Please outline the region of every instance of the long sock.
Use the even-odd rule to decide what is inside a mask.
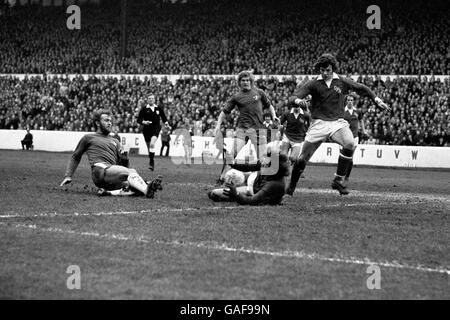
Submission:
[[[290,182],[290,188],[295,188],[301,175],[303,172],[306,166],[306,161],[303,159],[297,159],[294,163],[292,170]]]
[[[154,165],[154,158],[155,152],[149,152],[150,164],[153,165]]]
[[[146,194],[147,190],[147,185],[143,179],[136,173],[130,173],[127,180],[132,188],[133,188],[139,191],[144,194]]]
[[[349,178],[350,175],[353,167],[353,161],[351,161],[347,170],[346,177],[347,178]]]
[[[344,149],[342,149],[339,156],[336,174],[335,175],[335,179],[337,180],[341,180],[345,176],[352,161],[353,157],[354,150]]]

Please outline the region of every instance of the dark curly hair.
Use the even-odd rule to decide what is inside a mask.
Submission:
[[[242,71],[238,74],[238,84],[240,87],[240,83],[243,77],[249,77],[252,86],[253,88],[254,83],[254,79],[253,75],[250,71],[246,70]]]
[[[338,63],[336,59],[333,54],[328,53],[324,53],[319,57],[314,66],[314,69],[319,72],[320,68],[324,68],[331,64],[332,67],[334,73],[337,69],[337,63]]]

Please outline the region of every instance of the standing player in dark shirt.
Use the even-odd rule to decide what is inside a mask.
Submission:
[[[344,118],[349,124],[350,129],[352,132],[354,140],[354,145],[355,151],[359,141],[359,132],[361,131],[364,136],[365,134],[365,130],[364,123],[362,117],[362,113],[356,111],[355,104],[356,97],[353,93],[346,96],[346,103],[344,115]],[[345,178],[345,181],[348,181],[353,165],[353,159],[349,165]]]
[[[142,130],[149,154],[149,169],[153,171],[154,169],[154,157],[156,150],[155,145],[159,135],[161,128],[161,119],[168,126],[168,122],[166,116],[163,109],[155,103],[155,96],[151,94],[148,98],[148,103],[139,110],[137,121],[138,123],[143,126]]]
[[[239,92],[231,97],[226,103],[219,116],[214,133],[215,138],[219,136],[222,123],[228,113],[229,115],[236,106],[240,112],[236,130],[236,135],[234,151],[234,156],[236,156],[246,143],[246,136],[250,139],[258,153],[258,156],[264,154],[267,143],[263,122],[263,109],[269,109],[272,119],[278,123],[279,120],[269,99],[264,91],[255,87],[252,74],[248,71],[244,71],[238,74],[238,84],[240,88]]]
[[[100,195],[133,195],[134,191],[128,192],[124,191],[129,187],[139,194],[145,195],[149,198],[153,198],[156,190],[162,190],[161,183],[161,175],[147,184],[139,175],[135,170],[122,165],[120,149],[120,142],[115,138],[109,135],[112,127],[112,121],[111,112],[107,110],[101,109],[94,114],[94,125],[97,133],[84,135],[78,144],[72,156],[67,165],[65,176],[60,186],[72,183],[72,177],[84,153],[86,153],[92,170],[92,178],[95,185],[101,189]]]
[[[301,150],[306,134],[308,128],[311,121],[311,117],[309,113],[305,110],[300,107],[300,105],[290,102],[291,110],[286,112],[281,116],[280,121],[280,129],[282,136],[281,152],[287,156],[289,153],[289,149],[291,152],[289,158],[293,164],[300,154]]]
[[[309,93],[312,97],[311,104],[311,112],[312,122],[307,132],[300,156],[296,161],[292,171],[290,184],[286,192],[287,194],[292,195],[294,191],[301,174],[304,170],[308,161],[323,141],[329,139],[341,145],[342,149],[339,156],[336,174],[331,186],[334,189],[338,190],[342,196],[349,193],[342,181],[352,160],[355,147],[354,142],[353,135],[349,127],[348,122],[344,120],[344,94],[352,90],[362,95],[369,96],[382,110],[390,110],[390,108],[366,86],[350,79],[339,76],[335,73],[337,66],[337,62],[334,56],[330,54],[322,54],[314,66],[320,73],[319,77],[309,81],[296,92],[290,100],[297,104],[306,107],[308,102],[304,99]]]
[[[252,74],[248,71],[241,71],[238,76],[238,84],[240,91],[231,97],[226,103],[219,116],[214,132],[214,136],[216,140],[224,141],[221,132],[221,125],[227,114],[230,114],[233,109],[237,107],[239,111],[239,116],[236,131],[236,136],[233,151],[234,158],[246,144],[246,138],[250,139],[256,150],[258,159],[265,156],[267,144],[266,131],[263,124],[263,109],[269,109],[273,121],[280,122],[269,99],[264,91],[255,87]],[[278,169],[276,168],[266,168],[263,173],[274,174],[270,172]],[[274,161],[276,164],[278,161]]]
[[[267,143],[270,143],[272,140],[272,130],[275,130],[276,132],[277,127],[275,123],[273,122],[270,114],[269,113],[265,113],[267,114],[264,114],[264,120],[263,125],[266,130],[266,135]]]

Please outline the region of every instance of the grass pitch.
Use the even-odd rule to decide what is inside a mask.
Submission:
[[[72,186],[59,188],[70,154],[59,153],[8,151],[2,150],[0,158],[0,298],[17,299],[328,299],[450,299],[450,223],[450,172],[357,168],[352,171],[351,194],[343,198],[329,188],[335,167],[309,166],[293,198],[287,200],[280,206],[247,207],[229,203],[212,203],[206,195],[220,172],[220,165],[174,165],[168,158],[157,158],[155,173],[147,170],[147,157],[131,156],[131,165],[147,180],[162,173],[164,190],[151,199],[132,197],[98,197],[90,176],[90,170],[85,156],[75,174]],[[69,265],[78,265],[81,272],[81,290],[69,290],[66,285],[69,275],[66,271]],[[367,281],[372,274],[367,272],[370,265],[380,266],[380,289],[368,290]]]

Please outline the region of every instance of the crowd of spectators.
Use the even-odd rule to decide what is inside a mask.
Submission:
[[[386,0],[376,1],[381,10],[381,29],[367,29],[367,20],[370,14],[366,13],[369,2],[350,0],[308,0],[300,1],[278,0],[217,0],[170,4],[157,2],[129,1],[128,28],[128,57],[120,58],[120,5],[118,0],[108,0],[97,6],[81,7],[81,30],[69,30],[66,26],[66,8],[16,7],[4,11],[0,18],[0,73],[96,73],[161,74],[234,74],[244,69],[252,69],[255,74],[313,74],[312,65],[318,54],[329,51],[337,55],[341,72],[355,74],[450,74],[450,38],[446,34],[450,30],[449,7],[447,0],[390,1]]]
[[[92,120],[93,110],[102,107],[111,109],[115,115],[115,124],[120,132],[136,133],[140,131],[136,119],[138,111],[150,93],[155,94],[159,104],[163,106],[170,125],[174,130],[189,118],[195,135],[208,134],[215,126],[215,122],[225,101],[238,89],[235,78],[224,77],[220,78],[204,77],[179,79],[173,83],[166,78],[145,77],[141,79],[136,77],[124,78],[92,76],[86,79],[80,76],[71,79],[64,77],[31,77],[20,80],[16,77],[8,76],[0,78],[0,129],[64,130],[73,131],[94,131]],[[393,108],[390,114],[379,111],[371,112],[368,108],[374,104],[367,98],[361,97],[358,101],[358,108],[362,112],[368,137],[364,143],[434,146],[450,146],[450,111],[448,104],[450,93],[450,78],[442,81],[438,78],[416,77],[407,78],[401,77],[386,78],[383,82],[380,77],[361,77],[357,80],[372,88],[377,94]],[[287,101],[297,87],[309,78],[289,76],[281,80],[271,77],[259,79],[255,84],[267,92],[278,114],[288,110]],[[225,128],[235,128],[237,117],[232,113],[224,124]]]
[[[339,61],[339,73],[350,75],[354,74],[393,75],[390,79],[362,76],[357,80],[368,85],[393,108],[390,114],[367,111],[371,103],[366,97],[358,100],[359,107],[363,113],[367,135],[363,142],[382,144],[450,146],[449,81],[423,75],[450,75],[450,37],[445,36],[450,29],[449,8],[447,0],[390,1],[380,0],[376,3],[381,9],[381,29],[370,30],[366,26],[368,2],[352,0],[308,0],[300,1],[278,0],[199,0],[189,3],[135,0],[128,2],[128,55],[120,57],[120,1],[110,0],[97,6],[81,6],[81,30],[69,30],[66,26],[66,7],[0,7],[0,74],[37,73],[44,77],[27,77],[22,80],[13,76],[0,76],[0,129],[93,131],[92,111],[100,106],[114,110],[118,132],[140,132],[136,119],[137,111],[150,93],[155,94],[166,111],[171,126],[175,129],[188,118],[196,135],[204,134],[213,127],[223,104],[237,89],[234,78],[216,78],[198,75],[235,74],[245,69],[266,76],[257,84],[266,90],[279,114],[287,109],[287,99],[304,79],[294,75],[314,73],[313,64],[318,55],[325,52],[335,53]],[[49,77],[48,74],[178,74],[198,76],[174,82],[149,76],[143,79],[92,76],[88,78]],[[225,125],[231,129],[238,118],[231,115]],[[269,75],[287,75],[281,82]],[[410,78],[396,76],[409,74],[417,75]]]

